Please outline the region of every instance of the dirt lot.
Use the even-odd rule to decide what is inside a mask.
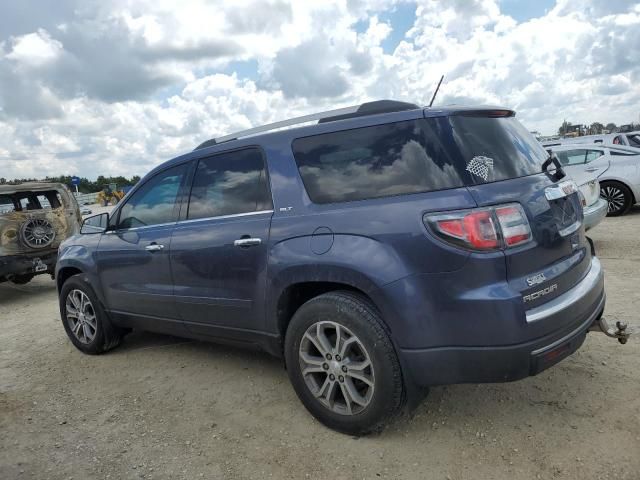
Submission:
[[[310,417],[295,396],[280,362],[264,354],[145,333],[130,334],[121,348],[101,357],[82,356],[68,341],[60,323],[53,281],[42,277],[25,286],[0,284],[0,478],[91,478],[352,479],[388,478],[417,479],[556,479],[640,479],[640,341],[637,337],[624,347],[602,335],[591,334],[579,352],[541,375],[511,384],[467,385],[434,388],[410,418],[403,418],[378,436],[356,439],[327,430]],[[607,272],[608,315],[640,324],[640,208],[628,216],[606,220],[591,233]]]

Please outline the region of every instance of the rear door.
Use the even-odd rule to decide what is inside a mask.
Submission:
[[[264,298],[269,232],[273,208],[264,156],[260,149],[252,147],[224,153],[199,160],[195,173],[187,210],[174,230],[171,245],[171,260],[177,309],[187,328],[194,332],[218,336],[233,335],[233,329],[261,330],[264,318]]]
[[[577,149],[554,151],[562,165],[566,173],[580,185],[594,178],[598,177],[608,169],[610,165],[610,160],[607,154],[607,149],[581,148],[575,148]]]

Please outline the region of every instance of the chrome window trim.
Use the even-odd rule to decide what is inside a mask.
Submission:
[[[578,300],[584,296],[600,282],[603,280],[603,273],[600,261],[597,257],[592,257],[590,270],[584,278],[575,286],[563,294],[544,304],[526,311],[526,319],[527,323],[535,322],[558,313],[568,308]]]
[[[124,229],[119,229],[107,230],[104,234],[113,234],[123,232],[138,231],[156,227],[161,227],[175,225],[175,221],[168,222],[157,224],[147,225],[135,227]]]
[[[264,210],[249,212],[235,214],[216,216],[199,218],[195,219],[187,219],[176,222],[176,225],[188,224],[211,220],[235,218],[249,216],[271,213],[275,211],[272,209],[268,210]]]

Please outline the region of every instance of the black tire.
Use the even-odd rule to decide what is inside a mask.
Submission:
[[[78,274],[70,277],[66,280],[61,289],[59,297],[59,303],[62,322],[65,330],[69,338],[76,348],[84,353],[94,355],[106,352],[114,348],[120,344],[125,334],[124,330],[117,327],[112,324],[102,305],[88,281],[86,275],[82,274]],[[84,342],[73,333],[71,325],[72,320],[68,319],[67,304],[67,300],[70,293],[75,291],[79,291],[85,294],[88,298],[93,311],[95,315],[95,325],[96,325],[94,337],[88,342]]]
[[[600,196],[608,202],[608,209],[607,216],[613,217],[623,215],[628,212],[633,204],[633,195],[630,189],[625,185],[619,182],[613,181],[603,181],[600,186]]]
[[[352,435],[363,435],[379,431],[400,412],[405,401],[405,391],[401,368],[397,355],[378,311],[370,301],[361,295],[346,291],[337,291],[320,295],[303,304],[295,313],[287,329],[285,340],[285,360],[290,380],[300,400],[311,414],[326,426],[340,432]],[[370,375],[374,378],[371,393],[363,382],[359,385],[367,391],[368,404],[363,406],[353,403],[355,407],[362,410],[348,413],[338,413],[316,398],[302,371],[300,351],[302,342],[308,330],[315,327],[319,323],[326,325],[338,324],[348,339],[350,335],[356,337],[357,345],[363,346],[371,366]],[[342,389],[347,387],[347,382],[351,382],[351,388],[361,381],[347,378],[350,374],[341,377],[342,386],[336,382],[334,394],[334,405],[340,404],[339,396],[344,404],[348,403]],[[336,360],[341,360],[347,364],[351,361],[345,351],[344,358],[335,355],[335,348],[333,362],[336,368],[345,368],[345,364],[341,367]],[[329,373],[318,372],[313,374],[320,376],[316,384],[328,382]],[[316,344],[305,339],[307,345]],[[322,365],[328,371],[328,365]]]

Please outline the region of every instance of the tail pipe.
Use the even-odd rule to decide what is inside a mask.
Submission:
[[[610,326],[608,320],[603,316],[602,316],[593,323],[589,329],[589,331],[598,332],[602,333],[609,337],[617,339],[620,344],[626,344],[632,333],[628,328],[627,323],[622,321],[615,321],[615,327]]]

